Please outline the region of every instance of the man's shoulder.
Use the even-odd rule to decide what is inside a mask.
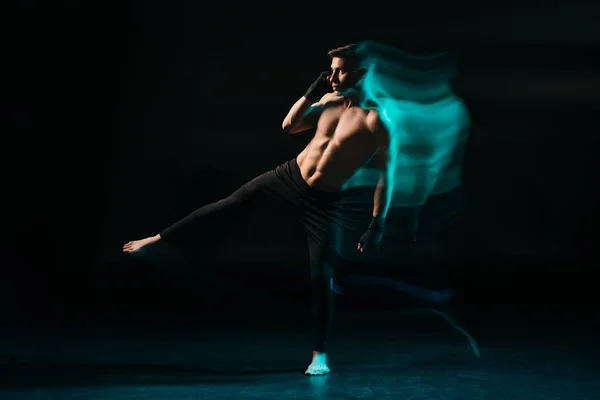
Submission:
[[[368,111],[375,110],[373,111],[378,111],[380,107],[378,103],[370,99],[368,100],[366,100],[360,107]]]
[[[364,113],[364,118],[365,118],[369,121],[375,121],[380,119],[382,110],[380,106],[376,103],[371,101],[363,104],[358,108]]]

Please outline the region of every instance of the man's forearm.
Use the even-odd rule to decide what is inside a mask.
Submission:
[[[291,108],[284,120],[282,124],[282,128],[287,132],[292,133],[296,133],[303,123],[306,116],[310,111],[310,109],[313,104],[313,102],[302,96]]]
[[[373,216],[379,220],[384,221],[386,217],[390,207],[391,202],[393,185],[391,181],[391,175],[386,171],[381,173],[374,195],[374,201]]]

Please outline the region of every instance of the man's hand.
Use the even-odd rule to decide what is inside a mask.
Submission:
[[[311,85],[306,92],[304,96],[308,100],[313,102],[317,100],[320,96],[333,90],[329,79],[330,71],[323,71],[319,76]]]
[[[374,216],[366,232],[360,237],[357,248],[361,252],[371,249],[378,251],[382,240],[384,229],[384,224],[382,220]]]

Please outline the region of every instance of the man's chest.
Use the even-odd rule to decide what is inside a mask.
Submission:
[[[329,139],[337,141],[341,143],[368,140],[372,139],[373,135],[366,122],[366,114],[363,110],[357,109],[346,109],[342,107],[336,107],[325,111],[322,115],[318,125],[318,134]]]

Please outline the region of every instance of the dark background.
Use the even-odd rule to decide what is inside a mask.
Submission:
[[[245,238],[214,247],[207,263],[186,258],[155,264],[121,255],[122,243],[150,235],[199,206],[226,195],[248,179],[294,156],[309,141],[309,135],[286,135],[280,125],[289,108],[328,64],[327,50],[366,38],[408,50],[451,50],[457,54],[460,66],[455,88],[472,111],[473,128],[465,163],[465,184],[471,198],[469,238],[473,239],[471,250],[452,283],[463,290],[463,304],[565,304],[593,301],[595,253],[600,85],[597,45],[600,38],[596,4],[504,7],[430,4],[356,9],[347,4],[308,3],[298,8],[227,8],[206,2],[137,2],[21,2],[5,13],[4,86],[2,93],[4,216],[1,295],[5,320],[44,324],[67,316],[73,321],[120,315],[133,319],[142,314],[166,318],[175,310],[214,311],[216,301],[233,310],[262,296],[271,305],[280,291],[281,282],[296,282],[304,248],[282,222],[260,217],[240,235]],[[305,304],[309,294],[301,288],[286,294],[289,304]]]

